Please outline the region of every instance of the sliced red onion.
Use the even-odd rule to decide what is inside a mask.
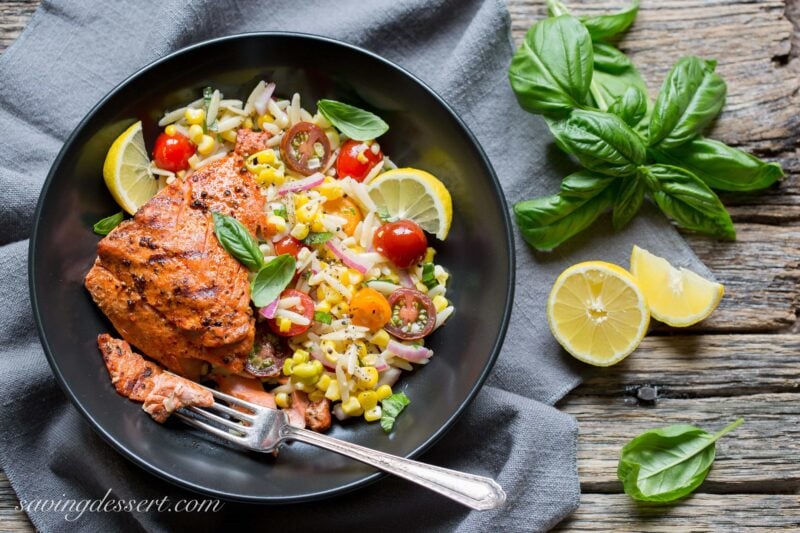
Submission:
[[[371,366],[374,366],[378,372],[382,372],[385,371],[390,368],[388,364],[383,357],[377,356],[375,359],[375,363]]]
[[[395,385],[402,373],[401,369],[390,367],[382,373],[377,384],[376,383],[376,388],[380,386],[385,384],[391,387]]]
[[[406,269],[400,269],[398,273],[400,280],[401,285],[407,288],[416,288],[410,275]]]
[[[259,115],[264,115],[267,109],[268,102],[272,95],[276,86],[275,83],[268,83],[264,89],[254,102],[254,106]]]
[[[333,240],[326,241],[326,247],[339,259],[347,266],[356,270],[362,274],[366,274],[370,267],[360,263],[354,258],[347,253],[344,249],[339,247]]]
[[[387,346],[388,351],[398,356],[411,362],[418,362],[430,358],[433,354],[432,350],[430,350],[422,346],[416,347],[403,344],[394,340],[390,340]]]
[[[273,319],[275,318],[278,307],[279,298],[277,298],[265,307],[261,308],[258,312],[267,319]]]
[[[321,173],[316,173],[304,179],[288,182],[280,187],[276,191],[278,195],[283,195],[290,193],[298,192],[310,189],[323,183],[325,176]]]

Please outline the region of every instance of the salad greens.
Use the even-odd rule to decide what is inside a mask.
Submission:
[[[327,312],[321,311],[314,311],[314,321],[326,324],[331,324],[332,320],[332,314]]]
[[[715,444],[718,439],[732,431],[743,423],[741,417],[717,433],[711,434],[695,426],[680,424],[645,432],[631,440],[622,449],[617,473],[626,493],[634,499],[641,501],[665,503],[671,502],[690,494],[704,481],[715,459]]]
[[[110,216],[104,218],[94,224],[93,229],[96,234],[105,236],[106,235],[123,221],[124,217],[124,213],[121,211]]]
[[[328,121],[349,138],[358,141],[365,141],[374,139],[384,134],[389,128],[388,124],[376,115],[367,111],[338,101],[324,99],[318,101],[317,106],[319,111]]]
[[[563,1],[547,0],[550,17],[533,25],[515,54],[509,70],[510,83],[522,108],[532,113],[543,115],[557,145],[587,169],[564,178],[559,194],[520,202],[513,206],[517,222],[526,241],[539,250],[550,250],[590,226],[600,215],[611,209],[614,230],[625,228],[639,210],[647,196],[680,227],[720,238],[735,239],[735,232],[731,218],[713,190],[752,191],[768,187],[784,175],[779,165],[762,161],[746,152],[700,136],[724,107],[726,84],[715,72],[716,62],[692,56],[681,58],[667,76],[655,102],[650,102],[644,81],[628,57],[610,43],[628,29],[635,19],[639,5],[638,0],[616,14],[577,18],[570,15]]]
[[[394,426],[397,416],[404,410],[406,406],[410,404],[410,400],[406,394],[401,392],[393,394],[385,399],[381,401],[382,412],[380,422],[381,426],[385,433],[390,433]]]
[[[307,237],[303,239],[303,243],[309,245],[316,245],[323,244],[333,238],[334,234],[331,232],[310,232]]]

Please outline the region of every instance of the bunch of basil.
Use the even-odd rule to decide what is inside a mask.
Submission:
[[[521,106],[529,112],[543,115],[560,149],[574,156],[586,169],[563,178],[559,194],[520,202],[514,206],[517,222],[526,241],[539,250],[550,250],[590,226],[601,214],[611,209],[614,229],[621,229],[637,214],[647,194],[680,227],[720,238],[735,239],[735,232],[730,216],[712,189],[727,191],[750,191],[765,188],[784,176],[780,165],[765,162],[745,152],[700,135],[721,110],[726,94],[726,84],[715,72],[715,62],[692,56],[681,58],[669,73],[654,104],[650,101],[642,78],[627,56],[608,42],[628,30],[638,11],[638,0],[625,10],[611,15],[573,18],[559,0],[547,0],[550,17],[533,25],[515,54],[509,70],[510,82]]]

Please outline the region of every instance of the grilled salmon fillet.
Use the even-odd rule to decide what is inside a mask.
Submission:
[[[143,402],[143,409],[156,421],[162,423],[176,410],[185,406],[210,407],[214,402],[212,394],[204,388],[189,380],[170,373],[166,373],[157,365],[144,359],[141,355],[134,353],[128,343],[122,340],[113,338],[107,334],[100,334],[98,338],[98,345],[112,381],[118,393],[136,401]]]
[[[98,243],[98,257],[85,279],[85,285],[96,303],[125,340],[172,371],[191,378],[197,379],[203,360],[240,374],[254,345],[255,323],[250,303],[248,271],[220,245],[213,230],[212,210],[235,217],[256,237],[266,231],[265,200],[259,187],[246,169],[241,155],[232,154],[199,169],[183,180],[175,180],[139,209],[133,218],[123,222]]]

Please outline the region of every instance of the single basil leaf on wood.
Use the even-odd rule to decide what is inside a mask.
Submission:
[[[566,152],[574,155],[589,170],[613,176],[624,176],[634,174],[638,166],[646,161],[646,149],[640,137],[619,117],[611,113],[591,111],[575,110],[570,114],[569,118],[558,121],[547,121],[558,145]]]
[[[389,127],[380,117],[368,111],[337,101],[324,99],[318,101],[317,106],[320,113],[341,132],[353,140],[362,141],[376,139],[388,131]]]
[[[596,16],[581,16],[580,20],[588,30],[592,40],[596,41],[609,40],[617,37],[628,29],[634,21],[638,13],[639,7],[639,0],[633,0],[630,6],[613,14],[609,14]]]
[[[533,113],[562,115],[574,108],[586,104],[592,75],[592,43],[586,28],[573,17],[562,16],[557,18],[544,19],[531,27],[519,49],[515,53],[509,69],[509,78],[519,104],[526,110]]]
[[[237,260],[252,271],[259,271],[264,265],[264,258],[263,254],[260,250],[258,244],[247,228],[242,225],[237,219],[217,212],[212,212],[215,232],[217,238],[224,249]]]
[[[694,426],[681,424],[648,431],[634,438],[622,448],[617,473],[626,493],[634,499],[641,501],[666,503],[674,501],[691,493],[704,481],[715,459],[715,444],[717,440],[742,424],[743,420],[738,419],[716,434],[711,434]]]
[[[713,189],[742,192],[759,190],[768,187],[785,175],[779,164],[766,162],[746,152],[711,139],[698,137],[680,146],[669,149],[651,149],[651,153],[657,162],[678,166],[689,170]]]
[[[704,60],[694,56],[688,56],[678,60],[666,78],[654,106],[649,127],[649,142],[651,146],[659,146],[665,149],[673,148],[687,142],[701,133],[704,128],[717,116],[724,104],[726,92],[726,85],[722,78],[714,72],[715,62]]]
[[[275,300],[292,280],[294,276],[296,267],[295,259],[290,254],[283,254],[273,259],[261,269],[251,283],[251,300],[256,307],[265,307]]]
[[[613,102],[608,111],[618,116],[627,124],[632,127],[636,126],[644,117],[647,111],[648,101],[646,94],[639,88],[631,85],[622,96]]]
[[[612,216],[612,224],[615,231],[619,231],[627,225],[639,211],[643,202],[646,190],[644,182],[637,176],[629,176],[624,179],[620,186],[619,191],[615,199]]]
[[[514,206],[515,217],[524,239],[531,245],[537,249],[545,251],[551,250],[585,229],[601,214],[611,207],[613,202],[615,178],[601,175],[582,170],[563,179],[560,193],[550,196],[519,202]]]
[[[123,221],[124,217],[124,213],[121,211],[110,216],[104,218],[93,225],[93,230],[96,234],[105,236]]]
[[[593,48],[594,67],[593,80],[591,86],[591,94],[593,102],[600,110],[605,110],[616,100],[622,97],[630,86],[638,87],[643,94],[647,95],[648,91],[643,79],[638,71],[626,55],[612,45],[601,43],[594,43]],[[649,109],[650,105],[649,99],[646,99]]]
[[[687,170],[674,166],[656,164],[642,167],[642,173],[646,180],[652,198],[663,212],[675,220],[680,227],[720,238],[735,239],[736,234],[729,214],[715,193],[699,178]]]

